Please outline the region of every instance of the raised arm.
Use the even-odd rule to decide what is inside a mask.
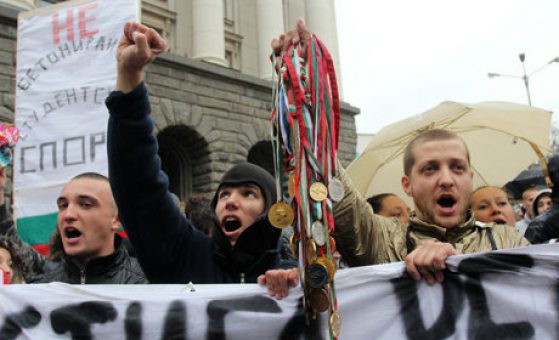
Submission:
[[[126,93],[130,92],[142,82],[144,67],[150,63],[162,52],[166,50],[167,43],[156,31],[138,23],[130,22],[125,24],[124,30],[117,49],[117,75],[116,90]]]
[[[345,172],[342,165],[338,162],[337,169],[337,177],[342,181],[345,191],[345,195],[342,201],[334,204],[335,231],[334,236],[337,247],[346,262],[351,266],[367,265],[402,261],[405,255],[405,226],[401,225],[395,218],[388,218],[374,214],[372,208],[354,187],[350,179]]]
[[[198,257],[212,256],[209,239],[193,228],[176,206],[168,190],[168,177],[161,169],[161,161],[157,153],[158,147],[150,114],[151,110],[146,88],[142,82],[143,68],[165,49],[166,43],[155,31],[137,23],[127,23],[117,51],[118,71],[116,90],[106,99],[110,114],[107,134],[108,144],[109,179],[122,222],[136,251],[138,260],[151,283],[170,283],[193,282],[204,283],[204,273],[208,272],[208,268],[200,268],[202,262],[194,260]]]

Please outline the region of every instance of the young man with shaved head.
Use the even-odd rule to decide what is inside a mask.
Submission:
[[[527,228],[534,217],[533,214],[532,203],[534,199],[539,191],[539,189],[535,187],[531,187],[523,191],[522,196],[522,205],[524,212],[523,218],[515,223],[516,227],[519,232],[523,235],[525,234]]]
[[[472,189],[473,172],[471,168],[468,148],[462,139],[454,133],[444,130],[434,129],[420,133],[407,146],[404,153],[404,175],[401,180],[402,186],[407,195],[413,199],[415,209],[406,226],[394,219],[390,219],[374,214],[370,206],[353,187],[350,180],[342,170],[339,175],[346,187],[346,197],[335,206],[336,231],[335,235],[338,247],[344,258],[351,265],[361,265],[385,263],[405,260],[408,272],[415,280],[422,276],[430,283],[443,281],[442,271],[445,267],[445,259],[451,255],[525,246],[530,245],[515,229],[504,225],[478,225],[468,208]]]
[[[57,227],[57,236],[61,240],[62,252],[60,261],[51,261],[37,253],[28,245],[24,243],[17,237],[17,233],[9,216],[4,215],[5,219],[0,225],[0,231],[4,237],[8,238],[17,248],[16,254],[26,266],[25,278],[27,282],[40,283],[55,282],[61,282],[73,284],[125,284],[148,283],[136,259],[130,257],[121,237],[117,235],[116,230],[121,227],[117,207],[113,198],[108,178],[99,173],[81,173],[73,178],[63,188],[56,202],[58,208]]]

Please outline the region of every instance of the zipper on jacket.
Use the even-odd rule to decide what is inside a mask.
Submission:
[[[245,283],[245,273],[241,273],[240,276],[240,283],[243,284]]]
[[[86,282],[85,268],[80,268],[80,284],[85,284]]]

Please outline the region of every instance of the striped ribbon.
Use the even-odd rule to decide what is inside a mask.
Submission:
[[[324,201],[315,201],[310,197],[309,190],[314,183],[320,182],[327,187],[335,172],[336,158],[339,136],[340,110],[337,83],[332,58],[323,43],[314,34],[306,45],[292,45],[281,58],[279,70],[273,80],[272,140],[274,147],[275,172],[278,190],[278,201],[283,201],[291,206],[295,215],[293,226],[294,236],[298,241],[298,258],[301,280],[305,293],[305,306],[308,317],[315,318],[315,312],[310,306],[309,295],[310,290],[304,276],[310,263],[307,245],[312,241],[311,226],[314,221],[321,221],[327,241],[321,246],[316,245],[316,256],[322,256],[333,262],[333,250],[330,243],[330,235],[334,232],[333,205],[329,196]],[[339,310],[333,281],[326,284],[324,288],[328,291],[329,305],[328,312],[330,317]],[[294,190],[292,199],[288,194],[284,185],[290,176],[294,176]],[[307,61],[302,59],[303,47],[306,51]],[[277,65],[276,55],[272,55],[272,64]],[[330,327],[330,339],[336,338]]]

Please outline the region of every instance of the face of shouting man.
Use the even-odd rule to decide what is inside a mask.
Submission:
[[[249,227],[255,222],[257,218],[263,214],[265,209],[265,202],[262,191],[257,185],[251,183],[247,183],[236,186],[223,186],[218,190],[215,212],[217,218],[219,222],[220,227],[233,246],[239,236]]]
[[[98,257],[110,255],[114,252],[114,233],[120,226],[117,210],[109,183],[103,176],[98,178],[86,177],[78,177],[71,180],[63,189],[57,201],[58,211],[58,230],[61,236],[64,252],[77,263],[82,266],[92,259]]]
[[[468,150],[462,140],[457,137],[436,140],[417,140],[410,148],[411,158],[411,167],[407,167],[406,174],[402,179],[402,185],[407,195],[413,198],[416,216],[422,221],[446,228],[451,228],[459,226],[465,222],[472,187],[473,173],[470,167]]]

